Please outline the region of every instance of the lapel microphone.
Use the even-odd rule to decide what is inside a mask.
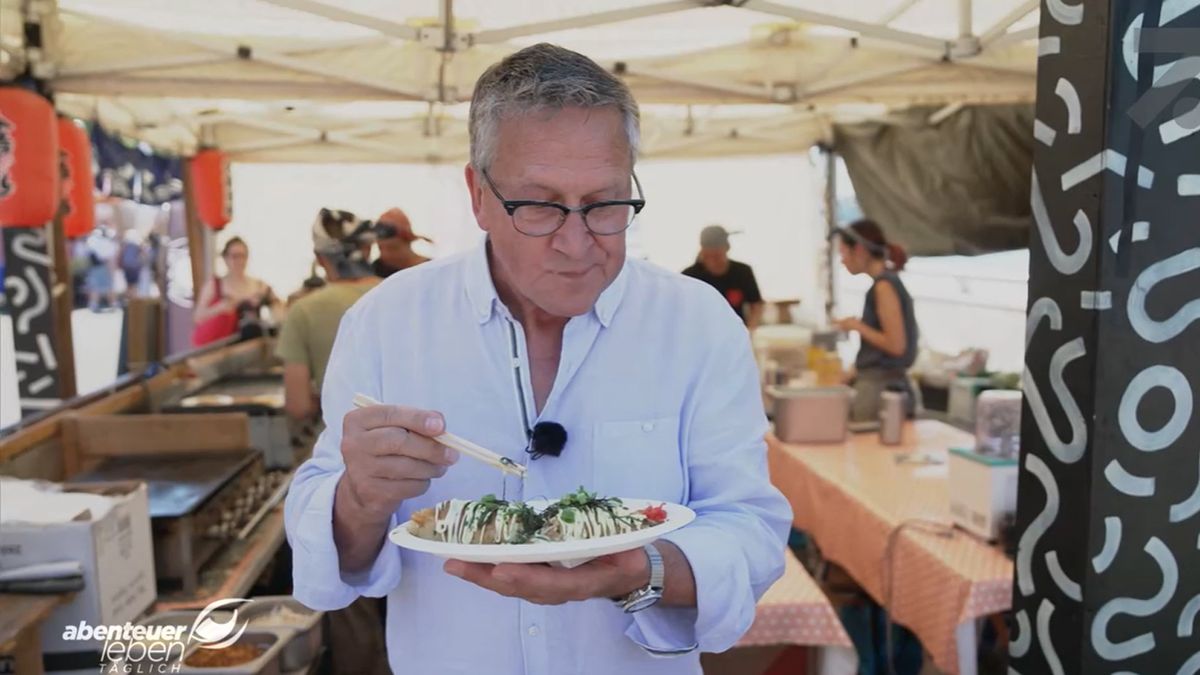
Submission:
[[[525,451],[531,455],[531,460],[536,460],[545,455],[556,457],[562,453],[568,438],[567,430],[560,423],[544,421],[536,423],[529,433],[529,445]]]

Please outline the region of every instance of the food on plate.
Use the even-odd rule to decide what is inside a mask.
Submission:
[[[451,499],[414,513],[411,519],[415,527],[413,534],[424,539],[463,544],[521,544],[537,542],[575,541],[628,533],[658,525],[668,520],[664,506],[649,506],[639,510],[631,509],[616,497],[600,497],[582,488],[539,510],[522,502],[507,502],[489,494],[478,500]]]
[[[513,544],[526,543],[541,527],[541,518],[531,507],[519,502],[507,502],[489,494],[479,500],[449,499],[430,509],[424,509],[413,514],[412,520],[417,526],[416,535],[423,538],[453,543],[472,544]]]

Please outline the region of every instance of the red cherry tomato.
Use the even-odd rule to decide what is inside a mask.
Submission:
[[[641,512],[648,521],[655,523],[661,523],[667,521],[667,513],[663,505],[657,506],[649,506],[641,510]]]

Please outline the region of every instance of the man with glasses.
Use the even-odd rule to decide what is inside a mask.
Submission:
[[[395,672],[535,674],[700,673],[699,652],[728,650],[753,623],[757,598],[781,575],[791,510],[768,480],[759,380],[746,331],[721,298],[690,278],[626,257],[625,231],[647,202],[634,172],[639,136],[637,104],[624,84],[587,57],[545,43],[518,51],[487,70],[476,85],[469,114],[470,161],[464,173],[477,223],[487,236],[477,249],[416,267],[370,291],[344,318],[329,366],[321,402],[328,425],[310,460],[299,469],[288,497],[286,522],[295,555],[295,597],[322,610],[343,607],[359,595],[388,597],[387,648]],[[393,546],[385,536],[415,511],[448,499],[507,493],[509,500],[561,496],[582,487],[606,495],[688,504],[697,520],[647,546],[566,569],[540,565],[488,565],[446,561]],[[447,430],[514,458],[528,467],[523,481],[441,447],[431,438]],[[365,394],[384,404],[354,411],[354,394]]]

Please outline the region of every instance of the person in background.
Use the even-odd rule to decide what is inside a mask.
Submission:
[[[301,288],[289,295],[286,302],[289,309],[299,300],[326,286],[327,282],[324,278],[314,273],[303,282]]]
[[[225,277],[213,276],[202,288],[194,309],[194,320],[193,345],[200,346],[220,340],[238,333],[242,324],[256,323],[262,307],[267,307],[275,311],[281,310],[281,304],[271,288],[263,281],[246,274],[249,252],[247,244],[240,237],[235,237],[226,242],[221,254],[227,268]]]
[[[915,396],[907,372],[916,359],[919,335],[913,300],[897,274],[903,270],[908,258],[903,248],[887,241],[879,225],[873,221],[864,219],[834,231],[842,263],[848,273],[869,275],[874,282],[866,294],[862,317],[840,319],[835,324],[840,330],[858,332],[861,338],[861,346],[855,362],[855,369],[848,378],[856,393],[851,415],[852,422],[878,421],[881,395],[886,389],[906,392],[910,417],[915,407]]]
[[[752,332],[761,324],[764,305],[752,268],[747,264],[730,259],[728,253],[730,249],[729,238],[730,232],[720,225],[711,225],[702,230],[700,236],[700,252],[695,263],[683,271],[685,275],[704,281],[718,290]]]
[[[324,380],[325,370],[342,315],[365,293],[379,282],[367,260],[374,236],[369,223],[360,220],[348,211],[321,209],[313,225],[312,234],[317,261],[325,272],[326,284],[294,302],[283,324],[277,346],[277,354],[284,363],[285,405],[288,415],[297,420],[309,420],[319,412],[318,398]]]
[[[130,300],[137,298],[142,271],[147,261],[147,254],[136,230],[131,228],[124,232],[120,253],[120,266],[126,282],[126,297]]]
[[[417,254],[412,248],[412,243],[417,240],[433,241],[425,237],[414,234],[410,220],[400,208],[391,208],[376,219],[375,230],[380,256],[373,264],[373,271],[379,278],[387,278],[396,272],[429,261],[426,257]]]
[[[85,284],[87,291],[89,309],[95,312],[101,311],[100,299],[105,301],[104,309],[109,311],[117,309],[117,296],[114,284],[116,261],[120,247],[115,238],[115,233],[111,228],[101,227],[94,230],[87,240],[89,263]]]
[[[319,400],[327,365],[343,315],[364,294],[379,283],[367,261],[374,236],[371,224],[359,220],[350,212],[321,208],[312,228],[314,252],[326,275],[326,283],[298,300],[290,308],[279,336],[276,353],[284,365],[285,411],[296,422],[305,423],[317,418],[320,409]],[[360,675],[390,675],[384,639],[382,602],[374,598],[360,598],[346,608],[328,613],[329,646],[336,672]]]

